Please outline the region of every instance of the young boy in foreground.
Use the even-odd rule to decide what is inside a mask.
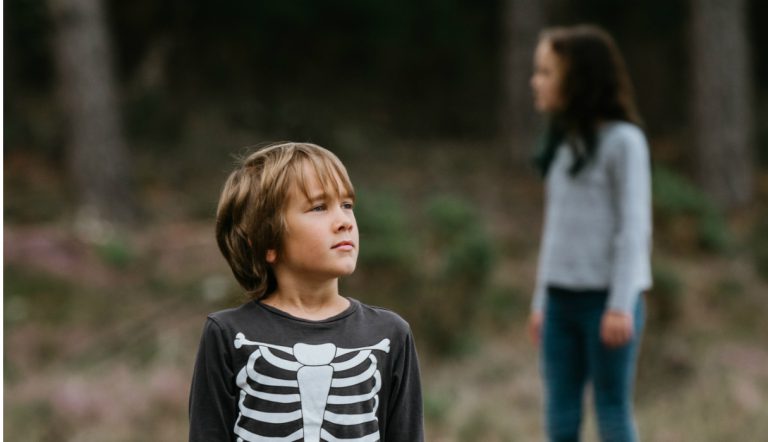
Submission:
[[[252,299],[244,305],[209,315],[202,334],[190,394],[190,441],[398,441],[423,441],[422,400],[417,355],[409,325],[393,311],[366,305],[338,293],[338,278],[354,272],[359,250],[359,236],[353,210],[355,193],[345,168],[333,152],[309,143],[285,143],[265,147],[248,156],[226,181],[217,210],[216,236],[219,246],[234,275]]]

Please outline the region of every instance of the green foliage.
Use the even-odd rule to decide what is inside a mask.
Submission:
[[[33,319],[40,320],[48,323],[57,324],[67,321],[73,311],[71,301],[75,292],[74,286],[70,281],[42,272],[37,272],[27,268],[9,265],[4,267],[4,320],[7,325],[12,325]]]
[[[402,203],[394,194],[383,192],[370,192],[363,190],[358,192],[355,214],[359,226],[361,238],[360,259],[362,265],[381,266],[405,269],[411,266],[414,255],[414,245],[413,231],[408,229],[408,221]]]
[[[451,409],[451,403],[454,399],[447,392],[441,391],[425,390],[423,402],[425,419],[436,424],[443,424],[446,420]]]
[[[650,319],[663,327],[671,325],[679,320],[682,312],[683,294],[683,283],[677,272],[671,267],[669,263],[657,259],[654,264],[653,271],[653,277],[654,285],[648,298]]]
[[[422,283],[425,296],[424,305],[427,309],[421,314],[423,331],[434,351],[443,354],[460,354],[471,348],[473,336],[468,332],[475,319],[490,281],[490,275],[495,263],[495,252],[491,239],[485,230],[481,219],[474,208],[465,201],[454,196],[445,195],[432,198],[426,205],[426,239],[428,246],[426,250],[433,265],[425,267]]]
[[[664,167],[655,167],[653,174],[653,195],[654,207],[659,220],[658,224],[663,237],[664,227],[682,219],[689,218],[693,220],[697,245],[707,250],[721,252],[727,249],[731,240],[725,220],[721,212],[710,198],[682,176]],[[682,238],[671,238],[673,242]]]
[[[44,324],[45,327],[64,328],[75,325],[95,330],[99,330],[131,317],[137,313],[128,299],[144,289],[136,287],[128,287],[117,283],[109,288],[89,286],[77,280],[75,275],[57,275],[45,270],[28,267],[24,265],[6,265],[4,269],[4,321],[9,331],[18,325],[23,329],[25,324]],[[42,358],[57,358],[68,349],[51,344],[52,348],[40,353]],[[79,345],[76,341],[70,341],[73,346]],[[119,308],[115,308],[116,302],[120,304]]]
[[[510,324],[515,322],[524,323],[530,310],[530,298],[518,288],[504,288],[492,286],[486,290],[481,302],[480,314],[484,324],[492,327],[498,330],[502,330]]]
[[[40,156],[32,154],[16,156],[5,160],[4,181],[7,190],[4,194],[4,222],[9,223],[23,223],[48,222],[59,219],[66,213],[73,200],[68,193],[66,180],[58,164],[47,162]]]
[[[672,215],[688,213],[692,212],[699,213],[710,210],[710,201],[697,189],[687,180],[678,174],[664,167],[656,167],[653,172],[654,198],[654,202],[657,209],[665,213]]]
[[[56,414],[50,400],[34,400],[24,404],[22,406],[8,407],[4,413],[5,422],[11,422],[5,426],[4,434],[7,439],[9,434],[14,435],[16,440],[34,440],[41,441],[59,438],[62,436],[60,423],[53,418]],[[21,425],[21,423],[28,423],[30,422],[38,422],[38,425]],[[39,424],[46,421],[46,425]],[[13,423],[19,423],[14,426]]]
[[[752,243],[753,262],[757,272],[763,279],[768,281],[768,214],[764,211],[758,222],[755,225],[751,243]]]
[[[716,292],[721,295],[732,298],[744,295],[745,291],[745,287],[743,282],[730,276],[727,276],[720,280],[719,280],[716,286]]]
[[[427,205],[426,212],[431,224],[433,234],[438,240],[449,241],[462,234],[467,230],[472,228],[473,215],[472,210],[464,201],[452,196],[443,195],[433,198]]]
[[[705,249],[720,252],[725,251],[729,248],[731,241],[730,234],[724,218],[719,212],[713,209],[705,212],[700,219],[699,227],[700,243]]]
[[[447,280],[466,280],[466,284],[484,287],[495,261],[495,255],[490,238],[485,231],[481,220],[470,205],[461,199],[451,196],[438,196],[428,202],[427,208],[428,228],[433,243],[442,257],[441,277]]]
[[[361,233],[361,250],[359,272],[365,275],[365,301],[391,307],[412,322],[417,336],[429,351],[440,354],[461,354],[474,347],[476,337],[468,331],[485,301],[490,284],[490,276],[496,261],[496,250],[475,208],[462,199],[448,195],[435,196],[426,202],[423,218],[410,217],[399,198],[393,193],[360,191],[358,197],[356,214]]]
[[[111,235],[103,241],[98,242],[95,246],[100,257],[107,263],[117,268],[124,268],[132,262],[135,258],[135,254],[131,247],[130,243],[124,238],[119,236]]]
[[[458,441],[463,442],[472,442],[489,439],[492,435],[493,431],[493,426],[488,415],[481,411],[474,411],[468,417],[459,430],[458,435]]]

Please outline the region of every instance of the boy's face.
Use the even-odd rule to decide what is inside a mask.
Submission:
[[[267,260],[273,267],[277,275],[289,276],[308,281],[321,281],[351,274],[355,270],[358,253],[359,236],[353,211],[354,199],[349,195],[338,195],[331,189],[325,189],[318,178],[314,168],[305,162],[303,168],[309,199],[295,182],[291,187],[286,201],[285,214],[286,230],[282,242],[282,250],[278,251],[271,250],[267,251]],[[343,190],[344,186],[340,183],[336,187]]]

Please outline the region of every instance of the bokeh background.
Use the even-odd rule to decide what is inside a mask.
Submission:
[[[7,0],[4,4],[4,300],[4,437],[12,441],[185,441],[188,386],[205,313],[240,304],[244,299],[215,245],[213,227],[218,192],[237,155],[272,140],[312,141],[335,151],[347,166],[359,195],[357,210],[362,246],[358,272],[342,282],[343,294],[399,311],[412,325],[421,357],[429,441],[542,441],[537,353],[524,336],[542,221],[542,184],[529,164],[541,120],[532,112],[529,85],[533,45],[542,26],[590,22],[613,33],[628,62],[652,150],[655,224],[653,290],[639,368],[636,405],[641,432],[648,441],[764,440],[768,438],[768,95],[768,3],[757,0],[654,0],[624,3],[610,0],[224,1]],[[592,416],[585,422],[588,439],[595,439]]]

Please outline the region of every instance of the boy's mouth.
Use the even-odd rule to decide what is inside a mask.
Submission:
[[[342,241],[332,246],[332,249],[335,249],[350,250],[354,248],[354,243],[351,241]]]

